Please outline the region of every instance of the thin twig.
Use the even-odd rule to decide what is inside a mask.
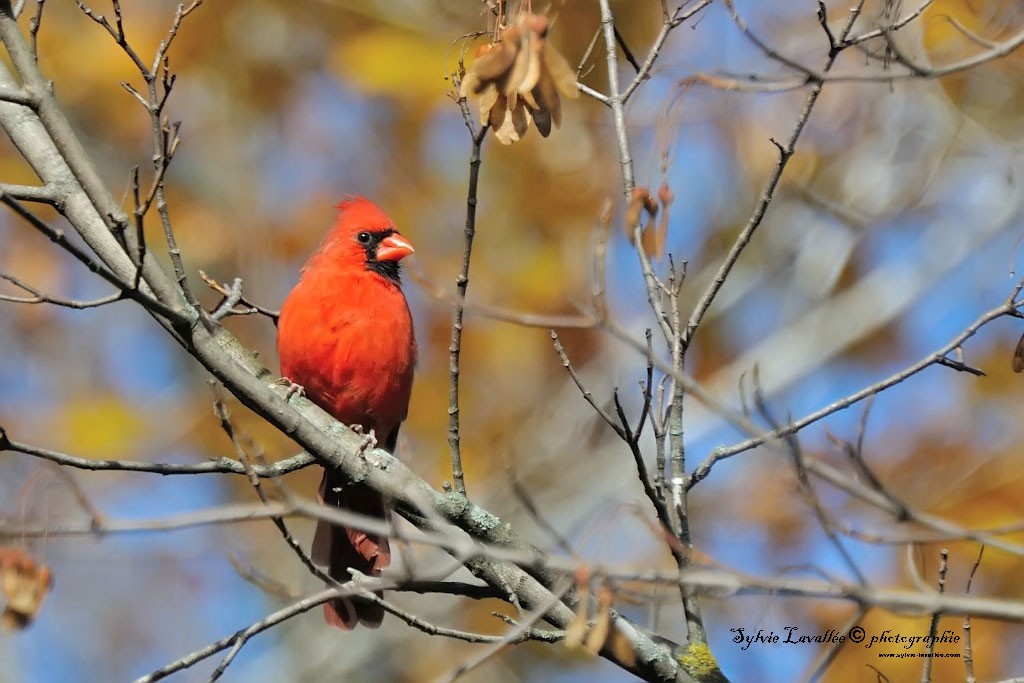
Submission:
[[[892,34],[901,29],[922,15],[927,8],[932,4],[933,0],[924,0],[917,8],[890,25],[881,27],[857,36],[853,36],[844,41],[844,46],[855,45],[870,40]]]
[[[276,324],[280,314],[279,312],[259,305],[246,298],[242,292],[243,282],[241,278],[235,278],[230,285],[220,283],[200,269],[198,272],[201,278],[209,287],[224,297],[210,316],[215,321],[229,316],[258,314],[267,317]],[[243,309],[237,309],[240,305]]]
[[[221,428],[228,437],[234,447],[238,460],[245,468],[251,485],[262,503],[268,505],[273,504],[262,485],[261,479],[254,469],[254,464],[243,441],[252,441],[237,431],[231,420],[230,414],[221,396],[218,383],[210,382],[214,398],[214,411],[220,423]],[[339,582],[315,565],[313,561],[290,531],[282,516],[270,517],[272,522],[278,530],[286,544],[310,573],[331,587],[340,587]],[[257,458],[263,462],[262,454],[257,454]]]
[[[166,665],[147,675],[136,679],[135,683],[154,683],[172,674],[186,669],[228,648],[240,649],[250,638],[332,599],[348,592],[335,589],[328,589],[307,597],[271,614],[250,626]]]
[[[932,679],[932,665],[934,650],[934,645],[941,613],[936,611],[931,617],[929,629],[929,638],[926,644],[925,659],[922,670],[921,683],[930,683]],[[938,592],[940,595],[945,593],[946,580],[948,569],[949,550],[944,548],[940,552],[940,561],[938,577]]]
[[[89,270],[120,290],[128,297],[147,308],[171,321],[186,322],[180,312],[143,292],[137,287],[125,282],[82,248],[68,239],[64,232],[51,226],[29,210],[16,199],[6,194],[0,194],[0,201],[26,222],[71,255]]]
[[[469,175],[467,191],[467,204],[462,261],[456,280],[456,301],[452,315],[451,336],[449,348],[449,372],[448,441],[450,452],[453,482],[456,491],[465,497],[466,489],[461,453],[460,395],[461,352],[465,301],[469,280],[469,271],[476,226],[477,197],[479,174],[482,159],[481,148],[488,128],[485,124],[476,130],[466,102],[462,99],[460,105],[466,125],[470,132],[472,141],[469,163]]]
[[[124,251],[125,241],[134,237],[125,233],[128,218],[106,188],[95,167],[54,97],[48,81],[44,79],[15,19],[8,0],[0,0],[0,36],[15,67],[23,90],[31,97],[32,116],[23,117],[24,112],[6,109],[0,123],[42,180],[62,191],[63,212],[87,243],[114,274],[123,288],[135,280],[137,268]],[[177,328],[187,325],[188,316],[177,310],[182,298],[154,259],[147,258],[143,265],[144,273],[139,302],[145,304],[151,293],[163,306],[146,305],[147,310],[164,317],[162,322],[179,334]],[[0,90],[13,90],[14,79],[5,66],[0,71]],[[97,218],[106,229],[100,231]]]
[[[629,199],[635,187],[634,172],[626,123],[623,97],[620,92],[618,77],[618,63],[614,30],[614,19],[608,0],[600,0],[601,18],[604,36],[609,85],[608,101],[611,108],[619,154],[623,195]],[[633,236],[633,240],[642,269],[649,302],[666,340],[670,343],[673,334],[661,301],[660,294],[662,287],[657,279],[650,261],[642,246],[640,220],[634,225],[626,226]]]
[[[786,447],[792,459],[802,494],[827,538],[847,567],[861,586],[867,586],[867,580],[850,553],[837,534],[833,524],[808,476],[807,462],[796,434],[790,434],[785,439]],[[779,430],[780,426],[771,413],[760,387],[759,380],[755,370],[753,398],[759,414],[774,430]]]
[[[0,295],[0,301],[27,304],[50,304],[79,310],[99,307],[119,301],[125,298],[125,293],[121,291],[95,300],[79,300],[69,299],[48,294],[14,276],[0,272],[0,279],[7,281],[32,295],[28,297],[8,295]]]
[[[747,223],[736,239],[714,278],[700,298],[689,318],[683,340],[685,348],[690,345],[706,313],[722,288],[739,258],[749,244],[773,200],[775,191],[789,161],[793,157],[796,145],[806,125],[823,88],[822,82],[814,84],[807,96],[796,122],[786,142],[781,144],[772,140],[778,150],[779,158],[765,185],[760,198]],[[850,33],[863,5],[864,0],[860,0],[850,13],[846,23],[838,35],[839,42],[844,41]],[[835,62],[838,52],[834,52],[827,57],[822,68],[823,73],[830,71]]]
[[[974,670],[973,648],[972,635],[971,614],[965,614],[963,624],[964,637],[963,654],[966,675],[965,676],[965,683],[976,683],[976,678]],[[980,566],[984,554],[985,546],[981,544],[978,554],[970,572],[965,589],[965,594],[970,595],[975,576]]]
[[[117,471],[149,473],[163,475],[227,474],[245,475],[252,474],[262,478],[276,478],[316,463],[315,459],[307,453],[301,453],[268,466],[254,465],[248,468],[239,461],[226,457],[217,458],[198,463],[157,463],[128,460],[115,460],[84,458],[11,440],[0,426],[0,451],[12,451],[49,461],[62,466],[91,471]]]
[[[524,327],[567,329],[592,329],[599,325],[599,315],[587,312],[576,314],[547,314],[513,310],[494,305],[468,302],[463,301],[462,305],[465,313],[479,315],[486,318],[509,323]],[[436,284],[415,264],[410,264],[407,271],[412,280],[434,298],[454,308],[459,305],[458,296],[450,294],[442,287]],[[240,302],[248,306],[252,305],[243,298]]]
[[[178,134],[179,123],[170,124],[163,113],[175,80],[167,65],[167,52],[181,25],[182,20],[200,5],[203,0],[196,0],[186,7],[183,3],[178,6],[167,36],[158,47],[149,67],[128,40],[125,34],[119,0],[112,0],[115,18],[113,26],[104,16],[95,14],[80,0],[75,1],[85,14],[109,33],[116,43],[131,60],[147,85],[146,98],[126,84],[123,85],[142,103],[150,118],[152,157],[154,176],[148,196],[136,210],[137,218],[145,215],[154,201],[161,222],[177,284],[185,300],[198,314],[203,324],[209,326],[211,322],[202,310],[188,282],[182,258],[170,220],[170,212],[165,193],[165,175],[180,141]],[[129,251],[143,252],[138,246],[129,244]]]
[[[541,528],[547,535],[553,539],[557,547],[568,556],[576,556],[576,552],[568,541],[541,512],[538,506],[527,489],[517,478],[514,471],[509,468],[508,477],[511,490],[519,503],[526,511],[535,524]]]
[[[556,331],[552,329],[550,335],[554,349],[560,360],[562,365],[566,370],[583,397],[587,402],[609,427],[621,438],[628,441],[628,435],[623,426],[595,401],[592,393],[583,385],[582,381],[571,362],[562,344]]]
[[[993,43],[993,48],[963,59],[939,66],[925,66],[917,63],[900,53],[893,42],[889,41],[887,47],[896,52],[895,60],[903,69],[898,71],[886,70],[870,73],[837,73],[813,69],[774,51],[771,56],[799,71],[801,75],[791,79],[775,79],[757,74],[752,75],[725,73],[720,76],[701,74],[687,81],[730,90],[741,90],[747,92],[766,92],[777,93],[809,87],[813,89],[827,83],[868,83],[891,84],[898,81],[936,79],[972,70],[982,65],[1008,57],[1024,46],[1024,30],[999,43]],[[848,42],[837,40],[836,49],[841,50],[856,44],[855,39]]]
[[[439,636],[471,643],[488,643],[517,644],[530,641],[538,641],[551,643],[560,641],[562,637],[561,631],[543,631],[536,629],[530,629],[521,633],[510,641],[506,635],[497,636],[464,631],[435,625],[382,599],[372,592],[365,591],[359,594],[368,601],[377,603],[382,606],[384,610],[402,620],[409,626],[432,636]]]
[[[38,64],[38,35],[41,28],[41,22],[46,0],[36,0],[36,10],[30,21],[30,43],[31,51]]]
[[[616,41],[622,51],[624,56],[631,66],[635,69],[636,73],[640,73],[641,67],[635,57],[617,28],[613,27]]]
[[[633,79],[622,93],[623,102],[627,101],[642,83],[650,77],[650,73],[664,46],[670,33],[676,28],[711,4],[713,0],[701,0],[684,11],[689,2],[683,2],[671,15],[663,12],[664,22],[650,49],[644,62]]]
[[[854,614],[836,631],[846,637],[833,643],[817,659],[811,669],[811,673],[807,679],[809,683],[817,683],[823,676],[845,647],[847,643],[851,642],[849,636],[850,630],[856,626],[866,615],[866,609],[858,608]]]
[[[689,483],[690,487],[707,477],[714,465],[718,462],[799,431],[820,420],[870,397],[878,394],[890,387],[900,383],[934,365],[963,344],[985,326],[1004,317],[1017,315],[1018,304],[1014,304],[1012,294],[1002,305],[983,314],[945,345],[906,368],[882,380],[832,403],[785,426],[780,430],[753,437],[729,447],[717,449],[691,474]]]
[[[438,683],[453,683],[461,676],[471,671],[498,654],[515,641],[531,631],[536,623],[542,619],[548,610],[558,604],[571,587],[572,583],[566,583],[559,589],[553,590],[550,604],[543,605],[534,610],[515,627],[499,640],[479,654],[467,660],[454,669],[448,675],[437,678]]]

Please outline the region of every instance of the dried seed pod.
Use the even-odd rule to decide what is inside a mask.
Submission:
[[[649,190],[644,187],[637,187],[632,190],[630,200],[625,213],[625,222],[624,226],[625,234],[630,243],[633,243],[634,228],[640,221],[645,205],[652,201]]]
[[[0,631],[10,631],[24,628],[34,619],[53,583],[51,571],[47,566],[38,563],[29,555],[18,548],[0,548],[0,592],[6,600],[6,607],[0,615]]]
[[[1023,334],[1016,346],[1012,361],[1012,367],[1014,372],[1019,373],[1024,371],[1024,336]]]
[[[503,32],[500,42],[478,49],[476,59],[467,71],[460,85],[460,96],[478,98],[481,123],[490,125],[499,141],[506,145],[519,140],[533,121],[543,137],[548,137],[553,126],[557,128],[561,122],[560,94],[572,98],[578,97],[575,74],[563,56],[546,41],[550,22],[544,15],[526,12],[520,15],[514,24]]]

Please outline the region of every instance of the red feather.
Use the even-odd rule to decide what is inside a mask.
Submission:
[[[279,319],[278,344],[282,375],[303,388],[307,397],[345,425],[360,425],[366,433],[373,429],[382,446],[393,452],[400,424],[406,418],[412,385],[416,351],[411,314],[398,280],[398,262],[413,250],[380,208],[364,198],[354,198],[340,203],[337,222],[304,266],[300,280],[284,302]],[[391,562],[388,538],[319,522],[314,537],[312,559],[327,566],[330,577],[342,582],[350,580],[349,568],[375,576]],[[327,470],[318,495],[322,503],[384,518],[388,515],[383,498],[369,489],[346,486],[338,475]],[[324,605],[326,622],[347,631],[359,623],[376,628],[381,622],[384,610],[377,604],[356,598],[335,600]]]

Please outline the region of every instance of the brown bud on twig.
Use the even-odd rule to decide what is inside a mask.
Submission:
[[[624,227],[627,238],[633,244],[634,229],[641,222],[644,215],[649,216],[646,224],[641,225],[641,248],[648,257],[660,259],[664,253],[665,238],[667,231],[667,210],[672,200],[671,191],[663,184],[658,193],[658,197],[664,210],[656,228],[653,224],[655,218],[659,212],[659,205],[647,187],[640,187],[634,188],[631,194],[631,198],[626,210]]]

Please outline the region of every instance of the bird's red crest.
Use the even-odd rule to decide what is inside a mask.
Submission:
[[[354,232],[367,229],[381,229],[393,227],[393,223],[380,207],[364,197],[352,196],[334,205],[339,212],[334,228],[338,232]]]

